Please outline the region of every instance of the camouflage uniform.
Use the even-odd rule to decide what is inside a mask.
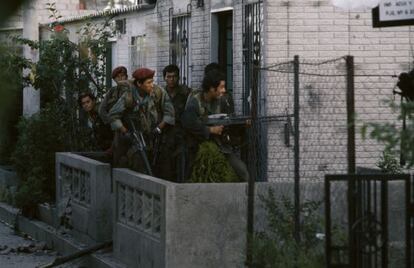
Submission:
[[[209,115],[223,113],[222,99],[220,98],[209,102],[204,99],[204,94],[202,91],[198,91],[191,96],[188,101],[182,117],[182,124],[187,133],[187,141],[189,154],[188,158],[189,162],[187,172],[187,178],[190,175],[193,161],[198,150],[198,147],[200,143],[211,138],[209,128],[204,124]],[[236,151],[232,148],[219,144],[220,150],[226,157],[236,173],[242,180],[247,181],[249,177],[249,174],[246,165],[241,160]]]
[[[139,89],[131,83],[127,85],[120,85],[122,94],[118,100],[110,110],[108,114],[112,129],[116,131],[113,147],[114,147],[114,165],[118,167],[129,167],[137,171],[144,171],[144,166],[142,160],[133,147],[130,140],[118,130],[123,126],[130,130],[128,119],[131,119],[137,130],[141,130],[146,143],[149,157],[151,156],[153,145],[154,134],[153,131],[157,126],[162,121],[170,125],[175,125],[174,108],[168,95],[165,90],[155,85],[150,95],[147,94],[143,97],[139,95]]]
[[[234,102],[232,96],[228,94],[227,94],[221,97],[220,96],[221,113],[229,114],[230,115],[234,114]]]
[[[88,124],[91,128],[93,132],[93,137],[96,142],[97,147],[102,150],[106,150],[110,149],[112,143],[113,137],[113,133],[109,125],[110,124],[107,124],[102,120],[98,114],[97,104],[94,110],[92,113],[88,114]]]
[[[190,90],[186,85],[179,85],[172,90],[175,94],[172,96],[167,89],[165,89],[169,96],[173,104],[175,112],[176,122],[175,126],[170,126],[163,130],[159,155],[156,165],[158,168],[154,169],[157,171],[155,175],[158,177],[179,182],[183,180],[184,164],[185,143],[184,132],[181,122],[181,116],[184,111],[186,103]]]
[[[129,81],[120,81],[117,86],[112,87],[105,95],[105,96],[102,102],[99,107],[99,115],[104,122],[104,123],[109,124],[110,124],[109,112],[113,105],[117,102],[120,97],[122,92],[121,92],[123,87],[129,87]]]
[[[169,95],[171,99],[174,106],[176,118],[176,124],[182,125],[181,124],[181,117],[183,112],[184,112],[187,99],[191,91],[187,86],[183,85],[179,85],[174,89],[175,95],[173,96]],[[166,88],[166,90],[168,94],[168,90]]]

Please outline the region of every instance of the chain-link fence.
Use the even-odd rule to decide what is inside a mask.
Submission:
[[[248,223],[253,221],[254,181],[266,181],[278,182],[274,188],[277,200],[281,200],[285,197],[293,200],[294,211],[292,215],[295,227],[294,234],[297,241],[301,238],[301,213],[305,200],[323,201],[323,183],[324,175],[328,173],[345,173],[349,170],[355,169],[355,157],[353,113],[353,58],[349,56],[323,61],[300,60],[296,55],[293,60],[276,64],[262,68],[257,72],[253,74],[253,78],[250,107],[253,123],[250,131],[248,163],[252,177],[249,183],[249,204]],[[267,195],[261,191],[262,185],[258,185],[257,193]]]
[[[361,142],[361,136],[357,134],[355,106],[360,113],[359,118],[371,120],[372,114],[379,113],[378,120],[387,120],[391,118],[388,105],[381,98],[391,93],[396,80],[390,75],[354,73],[353,56],[348,56],[324,61],[304,60],[296,56],[293,60],[264,67],[258,72],[251,97],[251,109],[257,113],[257,119],[253,116],[253,126],[250,132],[250,153],[248,163],[256,181],[268,180],[275,183],[272,187],[275,193],[276,202],[282,203],[285,197],[294,200],[294,213],[295,235],[298,240],[307,231],[302,229],[308,216],[302,210],[305,203],[310,200],[325,203],[325,207],[321,207],[329,231],[327,248],[329,253],[329,268],[336,264],[351,264],[355,267],[405,267],[409,267],[411,247],[409,216],[406,211],[410,203],[409,184],[397,183],[397,177],[390,176],[390,186],[385,185],[389,182],[371,175],[373,188],[365,186],[350,190],[349,181],[353,178],[359,185],[366,180],[366,175],[353,175],[356,173],[380,171],[374,169],[356,170],[357,164],[372,164],[378,163],[381,146],[370,140]],[[258,185],[255,193],[267,195],[262,191],[262,185]],[[333,174],[330,181],[324,179],[327,174]],[[355,87],[359,92],[355,98]],[[357,139],[358,147],[354,146]],[[323,232],[324,226],[319,231]]]
[[[256,139],[256,147],[255,154],[251,154],[248,163],[254,163],[253,159],[258,159],[257,163],[259,171],[257,180],[279,181],[290,180],[296,176],[304,180],[321,181],[326,173],[343,173],[347,171],[348,165],[348,152],[354,148],[348,148],[348,119],[353,114],[347,114],[347,93],[349,82],[349,70],[345,56],[337,59],[322,61],[299,60],[296,64],[294,60],[273,65],[261,69],[259,74],[261,87],[257,95],[257,123],[251,131]],[[295,154],[295,138],[298,146]],[[294,104],[297,97],[298,103]],[[300,174],[295,174],[295,169]]]

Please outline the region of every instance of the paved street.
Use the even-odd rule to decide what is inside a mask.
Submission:
[[[13,229],[9,226],[5,225],[4,223],[0,222],[0,268],[30,268],[53,261],[55,257],[56,253],[50,250],[45,249],[46,247],[44,243],[31,240],[14,234]]]

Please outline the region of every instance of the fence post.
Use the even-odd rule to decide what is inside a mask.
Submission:
[[[348,143],[347,141],[348,146],[347,150],[348,160],[348,174],[355,174],[356,166],[355,168],[356,163],[355,156],[355,122],[354,87],[354,57],[349,55],[346,56],[347,74],[347,92],[346,96],[347,108],[347,129]]]
[[[294,196],[295,218],[295,238],[298,243],[300,240],[300,162],[299,133],[300,135],[299,128],[299,110],[300,106],[299,99],[299,56],[295,54],[294,59],[294,120],[294,180]]]
[[[405,192],[406,214],[405,222],[406,234],[406,242],[405,240],[406,246],[405,250],[406,258],[406,267],[409,268],[413,267],[412,258],[413,258],[412,254],[413,252],[412,248],[412,244],[414,241],[414,237],[412,232],[414,231],[414,226],[411,225],[411,222],[414,221],[414,204],[412,188],[413,187],[412,183],[414,183],[414,176],[413,178],[412,175],[405,179]]]
[[[325,250],[326,254],[325,255],[326,263],[326,267],[331,267],[331,208],[331,204],[330,195],[331,191],[330,186],[330,179],[329,175],[326,175],[324,184],[325,190],[325,198],[324,196],[325,204],[325,237],[326,241],[325,246]]]
[[[250,174],[248,183],[247,210],[247,250],[246,263],[248,267],[252,267],[252,263],[253,259],[251,248],[254,235],[254,210],[255,188],[255,183],[256,177],[259,173],[258,170],[258,166],[259,160],[256,158],[260,157],[257,153],[255,158],[251,159],[254,161],[253,166],[253,172]],[[257,61],[253,61],[253,72],[252,74],[253,78],[251,98],[252,102],[251,112],[252,124],[253,128],[257,129],[259,125],[257,121],[257,116],[258,106],[257,102],[258,98],[258,78],[259,66]],[[254,136],[253,144],[254,152],[259,152],[257,144],[259,141]]]

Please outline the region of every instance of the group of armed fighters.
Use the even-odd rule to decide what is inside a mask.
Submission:
[[[215,114],[234,114],[234,106],[231,98],[226,94],[225,83],[225,77],[217,63],[211,63],[205,67],[201,90],[191,90],[187,86],[179,84],[179,68],[175,65],[167,65],[163,71],[163,77],[166,83],[165,89],[153,83],[155,71],[147,68],[139,68],[132,73],[132,78],[128,79],[127,69],[121,65],[112,71],[112,77],[116,83],[106,94],[98,109],[95,96],[89,92],[81,93],[78,100],[80,105],[87,114],[89,127],[93,128],[93,134],[98,146],[112,156],[112,163],[114,167],[127,167],[139,172],[177,182],[184,182],[188,180],[200,143],[222,135],[224,126],[220,124],[213,125],[205,123],[208,117]],[[241,181],[247,181],[249,176],[246,165],[241,160],[236,149],[231,146],[219,146],[221,152],[227,159]]]

